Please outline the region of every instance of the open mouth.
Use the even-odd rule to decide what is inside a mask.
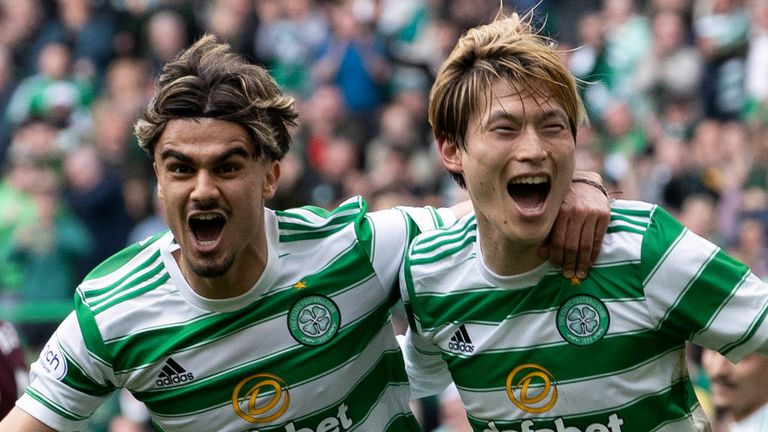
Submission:
[[[544,204],[550,191],[551,185],[549,177],[544,175],[537,175],[535,176],[525,176],[517,177],[509,181],[507,185],[507,191],[509,195],[520,209],[533,211],[541,208]]]
[[[225,220],[223,216],[218,214],[200,214],[190,217],[189,221],[189,225],[196,240],[201,246],[214,246],[220,238],[225,224]]]

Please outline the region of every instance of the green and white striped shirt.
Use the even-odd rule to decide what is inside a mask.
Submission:
[[[438,393],[452,378],[457,386],[475,432],[682,432],[706,430],[706,419],[700,408],[687,373],[684,348],[686,339],[722,352],[735,362],[752,351],[768,352],[768,324],[764,318],[768,309],[768,287],[745,267],[711,243],[690,232],[660,207],[640,202],[613,201],[609,227],[600,254],[588,277],[580,282],[563,279],[560,270],[546,263],[525,274],[503,277],[492,273],[482,262],[474,216],[465,217],[449,229],[420,234],[411,245],[401,275],[401,285],[411,327],[405,345],[406,365],[415,397]]]
[[[401,355],[390,322],[390,308],[398,300],[397,276],[407,245],[418,232],[454,222],[452,212],[424,208],[401,208],[366,214],[366,202],[356,196],[330,212],[312,206],[280,212],[264,211],[269,254],[267,266],[258,283],[248,292],[236,298],[215,301],[198,296],[186,283],[171,253],[178,247],[169,231],[129,247],[94,270],[76,291],[76,309],[61,325],[32,367],[32,384],[17,405],[57,430],[73,431],[83,427],[89,416],[115,388],[126,388],[147,405],[158,428],[164,431],[277,431],[284,432],[353,431],[415,431],[420,430],[409,408],[409,390]]]

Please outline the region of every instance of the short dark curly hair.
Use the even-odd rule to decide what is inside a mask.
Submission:
[[[291,142],[289,127],[295,125],[297,115],[294,98],[283,93],[265,68],[248,62],[233,52],[228,44],[219,43],[213,35],[207,34],[165,65],[156,85],[156,93],[133,128],[141,148],[153,157],[156,144],[165,127],[170,120],[181,118],[195,119],[212,118],[233,122],[242,126],[254,142],[256,157],[265,157],[271,160],[280,160],[288,150]]]

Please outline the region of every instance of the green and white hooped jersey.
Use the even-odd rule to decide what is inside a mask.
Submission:
[[[768,345],[768,287],[745,267],[717,247],[686,229],[661,208],[641,202],[613,201],[610,223],[598,260],[584,281],[563,279],[559,269],[546,263],[527,273],[504,278],[493,273],[482,263],[474,216],[465,217],[449,229],[421,234],[411,244],[401,276],[402,293],[411,326],[405,345],[406,365],[415,398],[438,392],[453,378],[459,390],[473,429],[479,432],[689,432],[706,430],[706,421],[687,374],[684,347],[686,339],[717,350],[736,361],[748,353],[765,350]]]
[[[171,252],[177,248],[170,231],[127,248],[94,270],[76,291],[76,310],[62,324],[32,366],[32,384],[17,405],[57,430],[80,430],[92,413],[116,387],[125,387],[146,404],[161,431],[253,431],[266,432],[371,431],[420,431],[409,407],[410,394],[401,354],[390,323],[390,308],[398,300],[397,274],[409,241],[419,232],[453,222],[452,212],[424,208],[401,208],[366,214],[366,203],[358,196],[347,201],[331,212],[311,207],[276,212],[265,210],[269,257],[267,267],[257,284],[247,294],[227,300],[209,300],[196,295],[184,280]]]

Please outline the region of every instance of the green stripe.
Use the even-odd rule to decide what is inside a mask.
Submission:
[[[33,388],[27,386],[25,393],[40,403],[46,406],[50,410],[58,414],[58,415],[71,421],[81,421],[86,419],[89,417],[82,416],[72,412],[56,404],[45,396]]]
[[[673,308],[668,312],[667,316],[661,323],[661,329],[671,335],[688,338],[703,329],[711,320],[738,288],[749,273],[749,269],[741,263],[727,256],[722,250],[718,250],[714,258],[708,262],[690,286],[681,295]]]
[[[635,209],[615,208],[611,208],[612,218],[616,214],[620,215],[636,217],[647,218],[651,218],[652,215],[657,207],[654,206],[653,208],[648,210],[644,209],[640,209],[634,210]]]
[[[355,220],[360,216],[357,214],[350,214],[352,215],[339,216],[325,220],[321,225],[310,225],[287,222],[282,221],[278,223],[280,231],[306,231],[325,230],[329,230],[329,227],[335,227],[339,225],[345,225]]]
[[[667,212],[660,208],[654,214],[653,220],[644,237],[641,253],[642,259],[641,275],[650,275],[655,271],[657,267],[671,251],[674,246],[680,242],[687,229],[679,222],[670,216]],[[651,276],[646,276],[641,279],[645,283]]]
[[[309,294],[320,294],[330,297],[353,288],[375,276],[374,272],[367,258],[359,248],[351,248],[318,272],[302,279],[307,287],[301,290],[289,288],[261,298],[250,307],[230,313],[220,313],[208,315],[194,322],[148,330],[119,340],[108,341],[107,346],[114,359],[113,369],[118,373],[129,371],[160,360],[171,353],[185,350],[200,344],[210,343],[283,314],[298,299]]]
[[[111,365],[111,358],[103,340],[93,313],[83,302],[80,290],[75,295],[75,309],[80,330],[83,338],[84,344],[90,355],[96,360],[106,365]]]
[[[279,241],[287,243],[288,242],[298,241],[315,240],[329,237],[344,229],[348,225],[341,225],[332,229],[320,231],[321,230],[314,230],[309,232],[298,234],[279,234]]]
[[[575,287],[570,281],[555,273],[545,275],[535,286],[510,290],[505,290],[490,286],[480,286],[467,290],[445,294],[419,294],[415,299],[410,274],[407,276],[410,300],[425,332],[456,323],[495,324],[517,316],[556,310],[569,298],[578,294],[586,294],[600,298],[604,301],[641,301],[645,299],[644,292],[634,276],[637,272],[637,265],[621,265],[591,269],[588,277]],[[410,272],[410,267],[406,266],[405,272]]]
[[[124,295],[119,295],[111,296],[109,302],[102,302],[96,307],[92,307],[94,314],[98,314],[106,310],[115,305],[140,296],[165,284],[170,278],[170,274],[166,273],[151,283],[146,284],[142,287],[132,286],[132,290]],[[149,273],[140,279],[143,283],[150,275]],[[158,268],[158,270],[165,268],[162,264]]]
[[[646,232],[643,230],[634,228],[623,225],[618,225],[616,226],[609,226],[606,231],[607,234],[612,234],[616,233],[625,232],[642,235]]]
[[[556,345],[522,348],[517,351],[508,350],[503,352],[475,354],[471,357],[463,357],[449,353],[443,352],[442,356],[448,365],[454,380],[459,388],[476,389],[504,389],[507,375],[515,365],[530,363],[539,364],[554,373],[559,382],[577,382],[601,376],[634,370],[675,350],[681,350],[685,342],[677,338],[667,337],[657,331],[647,331],[605,338],[594,344],[587,346],[577,346],[566,343]],[[612,353],[608,357],[600,353]]]
[[[428,264],[438,261],[446,257],[454,254],[463,249],[467,246],[474,243],[476,239],[476,235],[474,233],[467,237],[460,243],[452,247],[443,249],[439,254],[429,255],[423,258],[415,258],[411,260],[412,266]]]
[[[111,383],[106,383],[110,385],[102,385],[94,380],[84,372],[82,367],[78,364],[72,356],[62,348],[67,366],[67,372],[62,381],[66,385],[83,393],[93,396],[104,396],[109,394],[116,389]]]
[[[339,403],[334,403],[329,407],[300,418],[289,419],[294,424],[295,430],[301,431],[303,427],[313,431],[327,417],[336,417],[342,402],[347,406],[346,415],[352,423],[352,428],[359,427],[364,423],[381,399],[386,390],[391,386],[407,386],[407,377],[404,372],[399,352],[395,353],[390,352],[384,355],[353,388],[348,394],[344,395]],[[402,418],[384,430],[401,431],[412,431],[417,432],[421,430],[411,414],[402,413],[398,417]],[[277,426],[259,428],[259,432],[285,432],[285,424]],[[395,429],[393,425],[403,425],[403,428]],[[392,407],[387,406],[387,410],[391,411]]]
[[[353,209],[359,209],[365,206],[365,202],[358,198],[351,198],[336,208],[331,211],[318,206],[309,205],[303,206],[293,210],[284,210],[276,211],[275,213],[282,218],[291,218],[303,220],[307,222],[314,223],[302,215],[294,210],[304,210],[312,213],[322,218],[329,218],[333,213]]]
[[[640,232],[644,232],[648,225],[648,219],[639,221],[635,218],[626,217],[622,215],[618,214],[612,214],[610,220],[610,224],[608,225],[613,225],[614,222],[619,221],[625,222],[632,225],[636,226]]]
[[[134,267],[121,278],[115,282],[105,287],[96,289],[85,289],[84,292],[85,298],[91,303],[92,299],[96,298],[108,293],[125,283],[128,279],[136,277],[136,275],[148,268],[160,257],[160,251],[158,250],[147,259],[138,265]],[[150,271],[150,274],[157,272],[158,267],[162,267],[162,263],[158,266],[156,265],[154,269]]]
[[[343,328],[332,341],[325,345],[316,347],[299,346],[282,353],[259,359],[241,367],[229,370],[213,378],[202,380],[180,387],[158,391],[139,392],[134,395],[154,412],[167,416],[179,415],[190,412],[204,411],[209,408],[228,405],[231,400],[232,392],[240,381],[254,374],[266,372],[276,374],[288,383],[289,388],[303,384],[312,386],[311,382],[330,373],[358,355],[368,346],[372,337],[388,325],[387,317],[388,309],[385,305],[376,312],[377,317]],[[384,354],[384,359],[379,363],[386,365],[386,369],[375,374],[377,379],[384,381],[381,385],[391,381],[407,385],[407,377],[404,372],[401,352],[397,350]],[[362,391],[373,391],[382,387],[370,387]]]
[[[321,227],[346,223],[351,219],[357,218],[365,212],[366,207],[364,202],[360,201],[355,201],[340,206],[331,211],[319,207],[311,206],[302,207],[301,209],[309,211],[324,219],[323,221],[313,221],[298,213],[287,211],[278,211],[275,213],[279,216],[278,223],[279,230],[313,230]],[[294,219],[304,223],[291,222],[286,219]],[[350,211],[355,211],[351,214],[346,214]]]
[[[473,218],[466,223],[460,225],[458,224],[453,226],[449,229],[433,231],[427,236],[420,238],[414,245],[412,255],[428,254],[438,249],[450,244],[459,242],[467,238],[467,234],[471,234],[474,239],[476,225]]]
[[[133,259],[152,242],[148,242],[143,247],[136,243],[124,249],[106,260],[95,268],[86,276],[84,280],[87,281],[103,277],[111,274],[125,265]],[[161,237],[165,234],[165,232],[154,235],[152,241],[154,241]],[[159,251],[152,255],[154,260],[159,255]]]
[[[584,431],[592,424],[603,424],[606,431],[609,418],[612,414],[623,420],[622,431],[643,432],[651,431],[662,425],[689,418],[691,414],[698,406],[698,401],[689,380],[685,378],[673,383],[665,390],[657,393],[641,397],[621,407],[604,411],[565,417],[563,419],[566,428],[571,427]],[[540,418],[530,418],[534,423],[533,430],[543,429],[555,431],[554,417]],[[509,429],[519,431],[522,421],[497,421],[496,425],[499,430]],[[483,420],[469,415],[470,423],[474,431],[482,432],[486,428],[488,420]],[[595,389],[594,393],[584,397],[600,398],[600,389]],[[510,409],[518,410],[510,402]]]
[[[724,347],[719,351],[724,355],[726,355],[734,349],[752,338],[755,333],[765,320],[768,313],[768,307],[765,307],[760,315],[752,324],[747,332],[738,340]]]

